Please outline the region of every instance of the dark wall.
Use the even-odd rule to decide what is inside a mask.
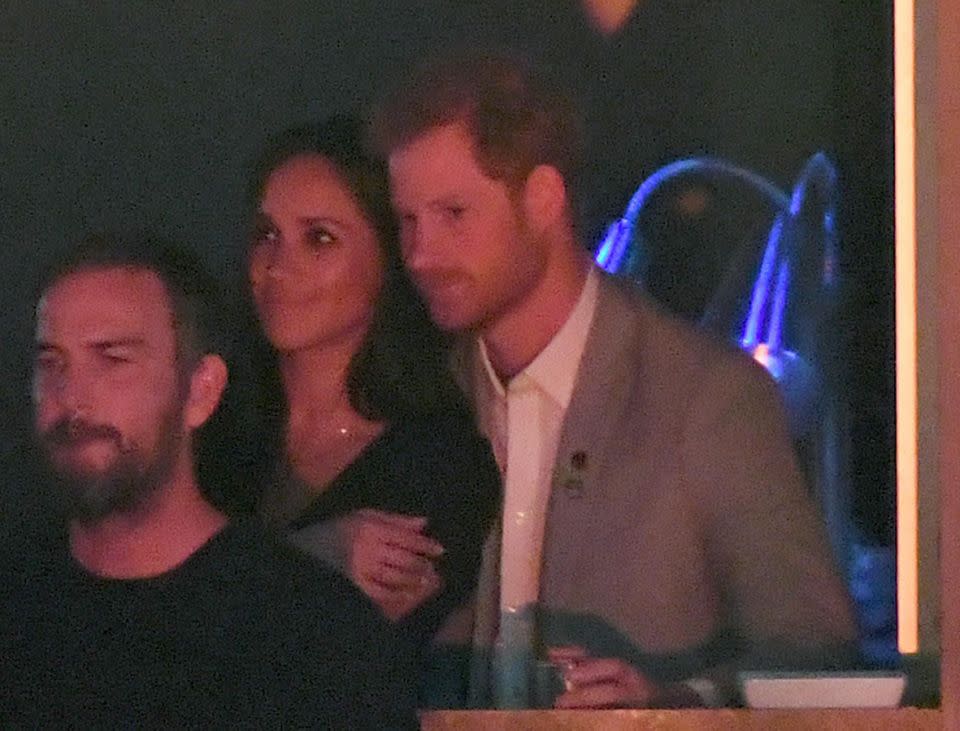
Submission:
[[[242,237],[240,206],[245,167],[265,137],[277,129],[337,110],[362,107],[411,62],[438,49],[478,44],[519,48],[556,68],[583,99],[594,163],[588,168],[588,229],[594,232],[620,211],[637,183],[661,164],[681,155],[706,152],[728,157],[787,186],[808,155],[823,148],[839,159],[847,188],[844,212],[852,273],[851,332],[866,332],[852,358],[875,373],[855,401],[870,417],[856,459],[869,466],[866,482],[889,481],[892,402],[889,355],[892,237],[889,230],[888,57],[888,10],[841,7],[824,1],[644,0],[621,34],[606,40],[588,28],[573,0],[294,0],[187,3],[174,0],[8,1],[0,5],[0,207],[0,326],[4,335],[4,441],[21,432],[30,305],[29,272],[47,252],[76,240],[84,230],[105,227],[154,228],[192,243],[224,277],[233,271]],[[870,528],[883,531],[887,513],[872,506],[889,498],[872,492],[864,498]]]

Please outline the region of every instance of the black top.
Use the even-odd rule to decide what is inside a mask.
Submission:
[[[402,621],[399,628],[420,644],[430,639],[447,613],[468,598],[476,583],[483,544],[500,504],[500,475],[487,441],[478,434],[470,416],[463,410],[445,414],[410,418],[390,426],[345,469],[288,526],[293,533],[306,533],[309,527],[363,508],[371,508],[428,518],[426,533],[446,547],[437,567],[445,583],[440,593]],[[310,487],[289,479],[279,489],[309,491]],[[297,543],[310,551],[310,540]]]
[[[108,580],[91,575],[73,562],[61,542],[39,551],[35,560],[19,557],[2,565],[3,600],[0,604],[0,726],[5,728],[116,727],[145,728],[224,727],[405,728],[417,725],[408,659],[375,609],[347,580],[247,525],[231,525],[209,541],[180,566],[158,577],[140,580]]]

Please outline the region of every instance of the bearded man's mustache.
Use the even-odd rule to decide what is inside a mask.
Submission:
[[[44,444],[55,447],[76,445],[91,441],[111,440],[120,448],[123,444],[123,438],[119,431],[109,425],[95,424],[75,418],[65,418],[57,422],[41,436]]]

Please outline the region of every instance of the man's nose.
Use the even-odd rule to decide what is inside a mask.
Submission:
[[[429,268],[435,258],[438,233],[435,226],[426,221],[418,220],[415,224],[409,225],[404,232],[403,248],[405,263],[410,270],[415,271]]]
[[[63,368],[51,378],[52,393],[57,403],[65,411],[67,415],[72,417],[89,413],[92,404],[93,390],[93,382],[91,377],[80,369],[74,368]]]

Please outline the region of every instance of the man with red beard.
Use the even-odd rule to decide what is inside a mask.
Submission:
[[[231,522],[205,499],[197,480],[193,451],[196,434],[217,408],[228,379],[220,347],[214,286],[187,254],[152,242],[127,242],[108,236],[88,240],[49,272],[39,291],[33,385],[35,434],[67,523],[66,545],[45,546],[36,560],[5,563],[0,621],[0,719],[16,727],[191,726],[406,727],[415,723],[412,689],[405,680],[405,656],[374,608],[343,578],[261,534],[254,526]]]
[[[399,221],[403,258],[437,326],[459,336],[453,367],[495,452],[505,483],[501,517],[485,548],[473,621],[469,703],[481,707],[522,708],[539,705],[573,708],[664,706],[728,703],[736,698],[736,670],[833,667],[851,661],[855,633],[849,597],[837,573],[821,519],[800,475],[774,385],[755,362],[660,310],[645,294],[597,269],[581,239],[576,206],[580,143],[575,111],[564,95],[520,60],[496,56],[450,56],[420,69],[383,102],[372,124],[374,141],[389,163],[392,201]]]

